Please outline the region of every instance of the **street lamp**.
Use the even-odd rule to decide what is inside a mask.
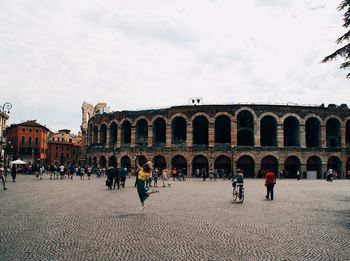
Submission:
[[[10,109],[12,108],[12,104],[10,102],[6,102],[1,106],[0,104],[0,113],[2,114],[1,117],[1,122],[0,139],[0,150],[1,156],[3,156],[4,163],[4,167],[6,166],[6,162],[5,155],[6,154],[2,155],[3,151],[3,133],[5,125],[5,120],[2,118],[5,118],[6,115],[10,113]]]

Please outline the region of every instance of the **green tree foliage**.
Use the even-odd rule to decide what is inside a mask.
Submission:
[[[334,52],[330,55],[325,57],[322,61],[322,63],[326,63],[326,62],[334,60],[339,56],[344,57],[345,61],[341,64],[340,68],[343,69],[350,68],[350,27],[349,29],[350,23],[350,0],[343,0],[339,6],[338,9],[340,11],[345,11],[344,18],[344,23],[343,25],[348,31],[335,42],[338,44],[340,44],[344,42],[347,42],[347,44]],[[350,72],[348,75],[347,73],[347,78],[350,78]]]

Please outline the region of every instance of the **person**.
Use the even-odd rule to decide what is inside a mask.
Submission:
[[[296,173],[297,177],[298,182],[300,179],[300,172],[301,171],[297,170],[297,175]]]
[[[120,177],[121,185],[124,189],[126,180],[127,173],[127,169],[125,166],[121,168],[120,173]]]
[[[267,171],[265,179],[265,185],[267,189],[266,199],[269,199],[269,197],[272,201],[274,198],[274,186],[276,183],[276,178],[274,173],[269,169],[267,169]]]
[[[157,183],[158,179],[159,168],[155,168],[153,172],[153,176],[152,174],[153,178],[153,182],[154,182],[153,186],[156,187],[157,187]]]
[[[13,179],[13,182],[15,182],[17,171],[16,165],[14,163],[11,169],[11,175]]]
[[[115,167],[111,166],[107,169],[107,176],[106,185],[110,191],[111,190],[112,190],[113,181],[115,173],[114,175],[114,168]]]
[[[175,168],[173,168],[172,172],[173,180],[174,182],[177,176],[177,169]]]
[[[331,167],[329,170],[328,168],[326,179],[327,181],[332,182],[333,180],[333,170]]]
[[[3,189],[6,190],[7,190],[5,183],[4,173],[6,172],[5,168],[4,168],[2,163],[0,163],[0,177],[2,181],[3,185]]]
[[[40,180],[42,180],[44,176],[45,172],[44,164],[40,169]]]
[[[279,172],[280,179],[283,179],[284,177],[284,176],[282,168]]]
[[[201,175],[203,179],[203,181],[206,181],[207,176],[207,172],[205,168],[203,167],[201,170]]]
[[[167,184],[170,188],[171,185],[168,174],[169,172],[169,170],[165,167],[162,171],[162,175],[161,175],[163,187],[166,187],[165,182],[167,182]]]
[[[140,210],[141,211],[142,211],[146,208],[144,203],[145,201],[151,194],[159,192],[160,191],[155,190],[149,191],[147,185],[146,187],[148,176],[149,178],[150,173],[152,170],[152,163],[151,161],[147,161],[142,167],[139,166],[138,161],[138,155],[136,158],[136,165],[138,169],[137,189],[140,200],[142,206]]]
[[[89,181],[91,176],[92,170],[90,166],[89,165],[87,168],[87,173],[88,179]]]
[[[65,168],[63,164],[61,164],[59,168],[60,175],[60,179],[63,179],[64,177]]]
[[[237,169],[237,175],[234,176],[232,180],[232,185],[234,188],[235,191],[237,186],[238,187],[239,195],[240,200],[242,196],[242,192],[244,184],[244,178],[243,171],[241,169]]]
[[[117,184],[117,189],[120,189],[120,172],[119,168],[116,168],[112,166],[113,176],[114,181],[113,186],[114,190],[116,186]]]

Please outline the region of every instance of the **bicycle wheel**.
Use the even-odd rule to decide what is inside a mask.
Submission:
[[[240,199],[240,202],[243,203],[244,199],[244,195],[243,193]]]
[[[238,194],[234,189],[233,194],[233,201],[236,201],[238,196]]]

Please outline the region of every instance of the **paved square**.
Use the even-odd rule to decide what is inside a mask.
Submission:
[[[170,188],[159,187],[160,193],[152,195],[146,203],[148,206],[144,212],[139,211],[140,205],[136,190],[133,186],[134,179],[128,179],[126,189],[108,191],[104,185],[105,178],[80,181],[76,176],[74,180],[49,180],[47,175],[43,181],[38,181],[32,176],[18,176],[16,183],[7,182],[8,191],[0,190],[0,260],[170,260],[350,260],[350,180],[338,180],[332,183],[321,180],[314,181],[278,180],[275,189],[275,201],[265,201],[265,188],[262,180],[246,180],[246,198],[244,204],[233,204],[231,184],[227,181],[213,181],[189,180],[185,182],[173,182]]]

